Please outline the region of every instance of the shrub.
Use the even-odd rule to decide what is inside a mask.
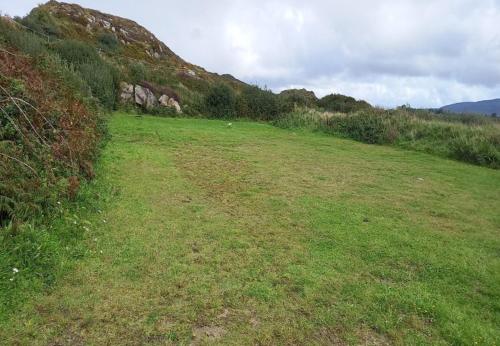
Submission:
[[[234,91],[228,86],[224,84],[220,83],[215,85],[211,87],[204,99],[204,107],[209,116],[213,118],[228,118],[232,117],[236,115],[236,96]]]
[[[148,74],[149,76],[147,69],[143,63],[135,62],[133,62],[129,64],[128,69],[129,79],[132,84],[136,84],[142,81],[150,79],[148,78]]]
[[[40,216],[54,206],[57,200],[68,193],[67,177],[72,176],[91,176],[92,162],[103,127],[103,123],[97,111],[97,106],[90,98],[90,89],[79,73],[67,63],[47,50],[35,59],[23,55],[13,44],[20,42],[12,31],[1,31],[0,38],[10,44],[4,48],[12,53],[0,52],[0,97],[2,101],[0,108],[0,213],[0,224],[15,223]]]
[[[19,20],[20,23],[37,33],[49,36],[59,36],[61,33],[56,21],[50,13],[46,10],[39,7],[34,9],[25,17]]]
[[[318,101],[318,105],[324,109],[331,112],[336,112],[349,113],[371,108],[371,105],[366,102],[362,100],[358,101],[351,97],[338,94],[332,94],[326,96],[322,98]]]
[[[53,44],[54,51],[64,60],[77,66],[83,64],[93,63],[100,62],[101,59],[95,48],[87,44],[80,41],[74,40],[61,40]]]
[[[273,94],[270,90],[262,89],[256,86],[249,86],[244,88],[241,94],[241,99],[239,102],[239,108],[241,112],[247,112],[245,113],[239,113],[239,115],[256,120],[271,120],[276,119],[280,111],[277,95]]]
[[[459,133],[451,140],[450,147],[451,158],[452,157],[458,160],[467,162],[478,165],[487,166],[494,168],[500,168],[500,152],[498,143],[495,145],[494,141],[478,133],[474,135],[468,135],[464,133]]]
[[[119,79],[117,71],[107,64],[105,63],[87,63],[81,65],[78,69],[82,77],[90,87],[94,96],[98,98],[102,106],[109,110],[114,109],[117,102]]]
[[[290,89],[282,91],[279,95],[280,105],[280,110],[283,112],[289,112],[293,111],[296,107],[301,107],[316,108],[318,100],[314,92],[303,89]]]
[[[115,34],[114,34],[106,32],[98,35],[98,42],[100,46],[100,47],[109,52],[113,52],[117,50],[119,46],[119,42]]]

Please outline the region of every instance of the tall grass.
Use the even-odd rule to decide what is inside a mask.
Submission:
[[[453,116],[440,117],[426,112],[413,112],[402,110],[391,110],[369,109],[350,114],[321,112],[309,109],[300,109],[282,116],[273,122],[276,126],[284,128],[307,129],[338,135],[371,144],[387,144],[413,150],[421,151],[478,165],[500,169],[500,122],[492,119],[482,117],[470,117],[463,119]]]

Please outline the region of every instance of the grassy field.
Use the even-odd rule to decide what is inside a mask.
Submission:
[[[219,121],[138,117],[116,114],[109,123],[112,136],[98,165],[96,180],[83,192],[87,199],[99,196],[100,210],[83,210],[74,217],[74,227],[81,230],[86,250],[65,275],[57,278],[52,291],[30,296],[9,321],[0,326],[0,343],[71,345],[203,344],[212,342],[220,344],[487,344],[500,344],[500,172],[400,149],[363,144],[326,135],[288,131],[257,123],[235,122],[231,125]]]

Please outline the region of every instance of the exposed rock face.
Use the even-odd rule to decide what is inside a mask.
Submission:
[[[83,26],[88,32],[92,33],[101,32],[103,29],[115,33],[119,41],[127,44],[134,44],[140,47],[143,47],[149,56],[159,59],[168,57],[178,61],[183,61],[163,43],[147,30],[135,22],[127,19],[93,10],[84,8],[78,5],[54,1],[49,1],[47,4],[43,5],[49,12],[57,17],[69,17],[73,22]]]
[[[170,98],[166,95],[162,95],[159,100],[161,106],[166,107],[170,107],[175,108],[175,109],[178,114],[182,113],[181,107],[180,106],[178,102],[174,98]]]
[[[135,103],[147,109],[150,109],[158,105],[158,101],[152,91],[139,85],[135,85]]]
[[[179,104],[175,99],[172,98],[168,100],[168,105],[174,108],[175,108],[177,113],[182,113],[182,112],[181,108]]]
[[[150,109],[159,106],[166,107],[170,107],[175,109],[177,113],[182,113],[181,107],[179,103],[176,99],[172,98],[165,94],[163,94],[158,100],[153,91],[146,87],[142,85],[134,85],[123,82],[120,85],[121,92],[120,97],[122,102],[125,103],[134,102],[138,105],[143,107],[146,109]]]
[[[127,84],[129,83],[122,82],[121,84],[120,82],[121,95],[120,95],[122,102],[126,103],[130,101],[134,98],[134,86],[131,84]]]
[[[166,95],[162,95],[159,99],[160,106],[167,107],[170,105],[168,103],[169,99],[167,95]]]

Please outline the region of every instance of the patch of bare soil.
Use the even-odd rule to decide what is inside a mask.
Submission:
[[[205,326],[201,327],[197,327],[193,329],[193,337],[191,345],[198,345],[204,341],[213,342],[223,337],[227,332],[224,328],[217,326]]]

